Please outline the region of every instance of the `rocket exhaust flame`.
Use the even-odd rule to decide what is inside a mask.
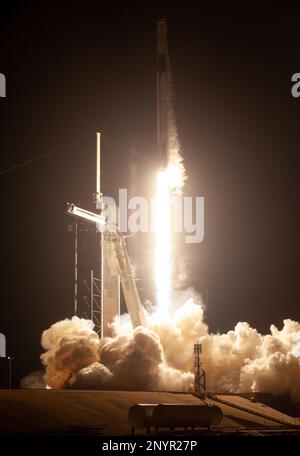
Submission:
[[[156,239],[155,262],[155,279],[157,294],[157,311],[161,319],[164,321],[168,318],[169,314],[170,301],[171,281],[171,241],[170,218],[170,193],[167,170],[157,172],[156,216]]]
[[[172,287],[172,237],[171,214],[171,198],[173,193],[179,193],[184,183],[183,175],[179,165],[174,163],[169,165],[166,169],[158,171],[156,179],[156,188],[155,241],[155,281],[156,289],[157,313],[164,322],[170,317],[170,299]]]

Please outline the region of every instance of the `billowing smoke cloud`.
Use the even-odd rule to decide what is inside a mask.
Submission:
[[[22,378],[20,384],[21,388],[26,389],[45,389],[46,387],[45,376],[45,372],[41,370],[37,371],[35,371],[26,376],[26,377]]]
[[[300,402],[300,324],[287,318],[281,331],[273,325],[271,327],[271,334],[260,338],[260,345],[257,347],[258,355],[253,357],[246,364],[242,370],[241,375],[241,387],[243,390],[268,391],[273,394],[290,393],[291,397]]]
[[[92,322],[75,317],[55,324],[42,335],[42,345],[48,351],[42,355],[42,360],[46,367],[46,383],[53,388],[62,388],[70,374],[73,374],[72,382],[74,387],[81,388],[137,390],[161,390],[186,391],[193,387],[193,344],[198,339],[202,345],[203,351],[202,361],[207,375],[207,390],[219,392],[267,392],[275,394],[289,393],[293,399],[300,400],[300,324],[291,320],[285,320],[281,330],[272,325],[270,334],[263,336],[247,323],[238,323],[234,329],[224,334],[210,334],[203,320],[203,307],[190,299],[175,310],[171,320],[167,323],[161,324],[157,314],[148,315],[147,327],[139,327],[132,329],[128,315],[123,316],[120,321],[113,324],[113,337],[100,340],[93,330]]]
[[[47,330],[43,332],[41,342],[43,348],[47,351],[41,355],[41,359],[46,368],[45,382],[52,388],[61,388],[68,379],[76,374],[82,369],[99,360],[99,337],[93,330],[93,324],[90,320],[81,319],[75,316],[72,320],[66,319],[56,323]]]

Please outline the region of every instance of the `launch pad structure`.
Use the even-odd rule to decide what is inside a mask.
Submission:
[[[197,341],[194,345],[194,389],[195,393],[199,396],[205,396],[206,392],[206,375],[204,370],[202,366],[202,363],[200,358],[202,351],[202,347],[200,343],[198,342]]]
[[[94,196],[97,211],[96,213],[88,211],[79,207],[74,204],[70,204],[66,213],[79,219],[93,224],[98,233],[99,239],[97,248],[99,252],[100,264],[100,277],[95,276],[92,269],[90,273],[90,311],[91,319],[95,326],[95,330],[101,339],[102,338],[110,335],[110,325],[114,319],[120,317],[120,283],[121,285],[125,301],[132,323],[133,327],[145,324],[144,310],[139,295],[135,281],[134,271],[127,251],[125,238],[119,230],[117,225],[110,218],[110,210],[107,211],[108,216],[104,217],[102,214],[106,208],[102,193],[100,191],[100,133],[97,133],[96,172],[96,192]],[[74,313],[78,308],[78,255],[77,226],[75,232],[75,278],[74,301]]]

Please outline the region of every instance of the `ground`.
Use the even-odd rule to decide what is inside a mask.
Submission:
[[[22,435],[26,434],[47,435],[130,435],[131,429],[128,419],[128,411],[131,406],[137,403],[162,403],[199,404],[202,400],[189,393],[154,392],[134,391],[94,391],[72,390],[0,390],[0,435]],[[236,395],[218,395],[210,396],[208,402],[221,406],[224,416],[222,422],[218,428],[213,430],[214,433],[239,433],[254,434],[282,432],[295,432],[295,424],[299,425],[299,421],[264,404]],[[145,433],[145,429],[138,429],[137,434]],[[202,429],[194,432],[207,432]]]

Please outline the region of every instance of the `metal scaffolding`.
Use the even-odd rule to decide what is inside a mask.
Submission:
[[[94,276],[94,272],[95,271],[91,270],[90,285],[90,293],[91,317],[90,317],[94,324],[94,329],[101,339],[103,336],[103,314],[101,284],[101,279]]]
[[[201,361],[200,356],[202,352],[202,347],[200,343],[196,342],[194,345],[194,389],[195,393],[204,395],[206,391],[206,379],[205,372],[202,366],[202,362]]]

